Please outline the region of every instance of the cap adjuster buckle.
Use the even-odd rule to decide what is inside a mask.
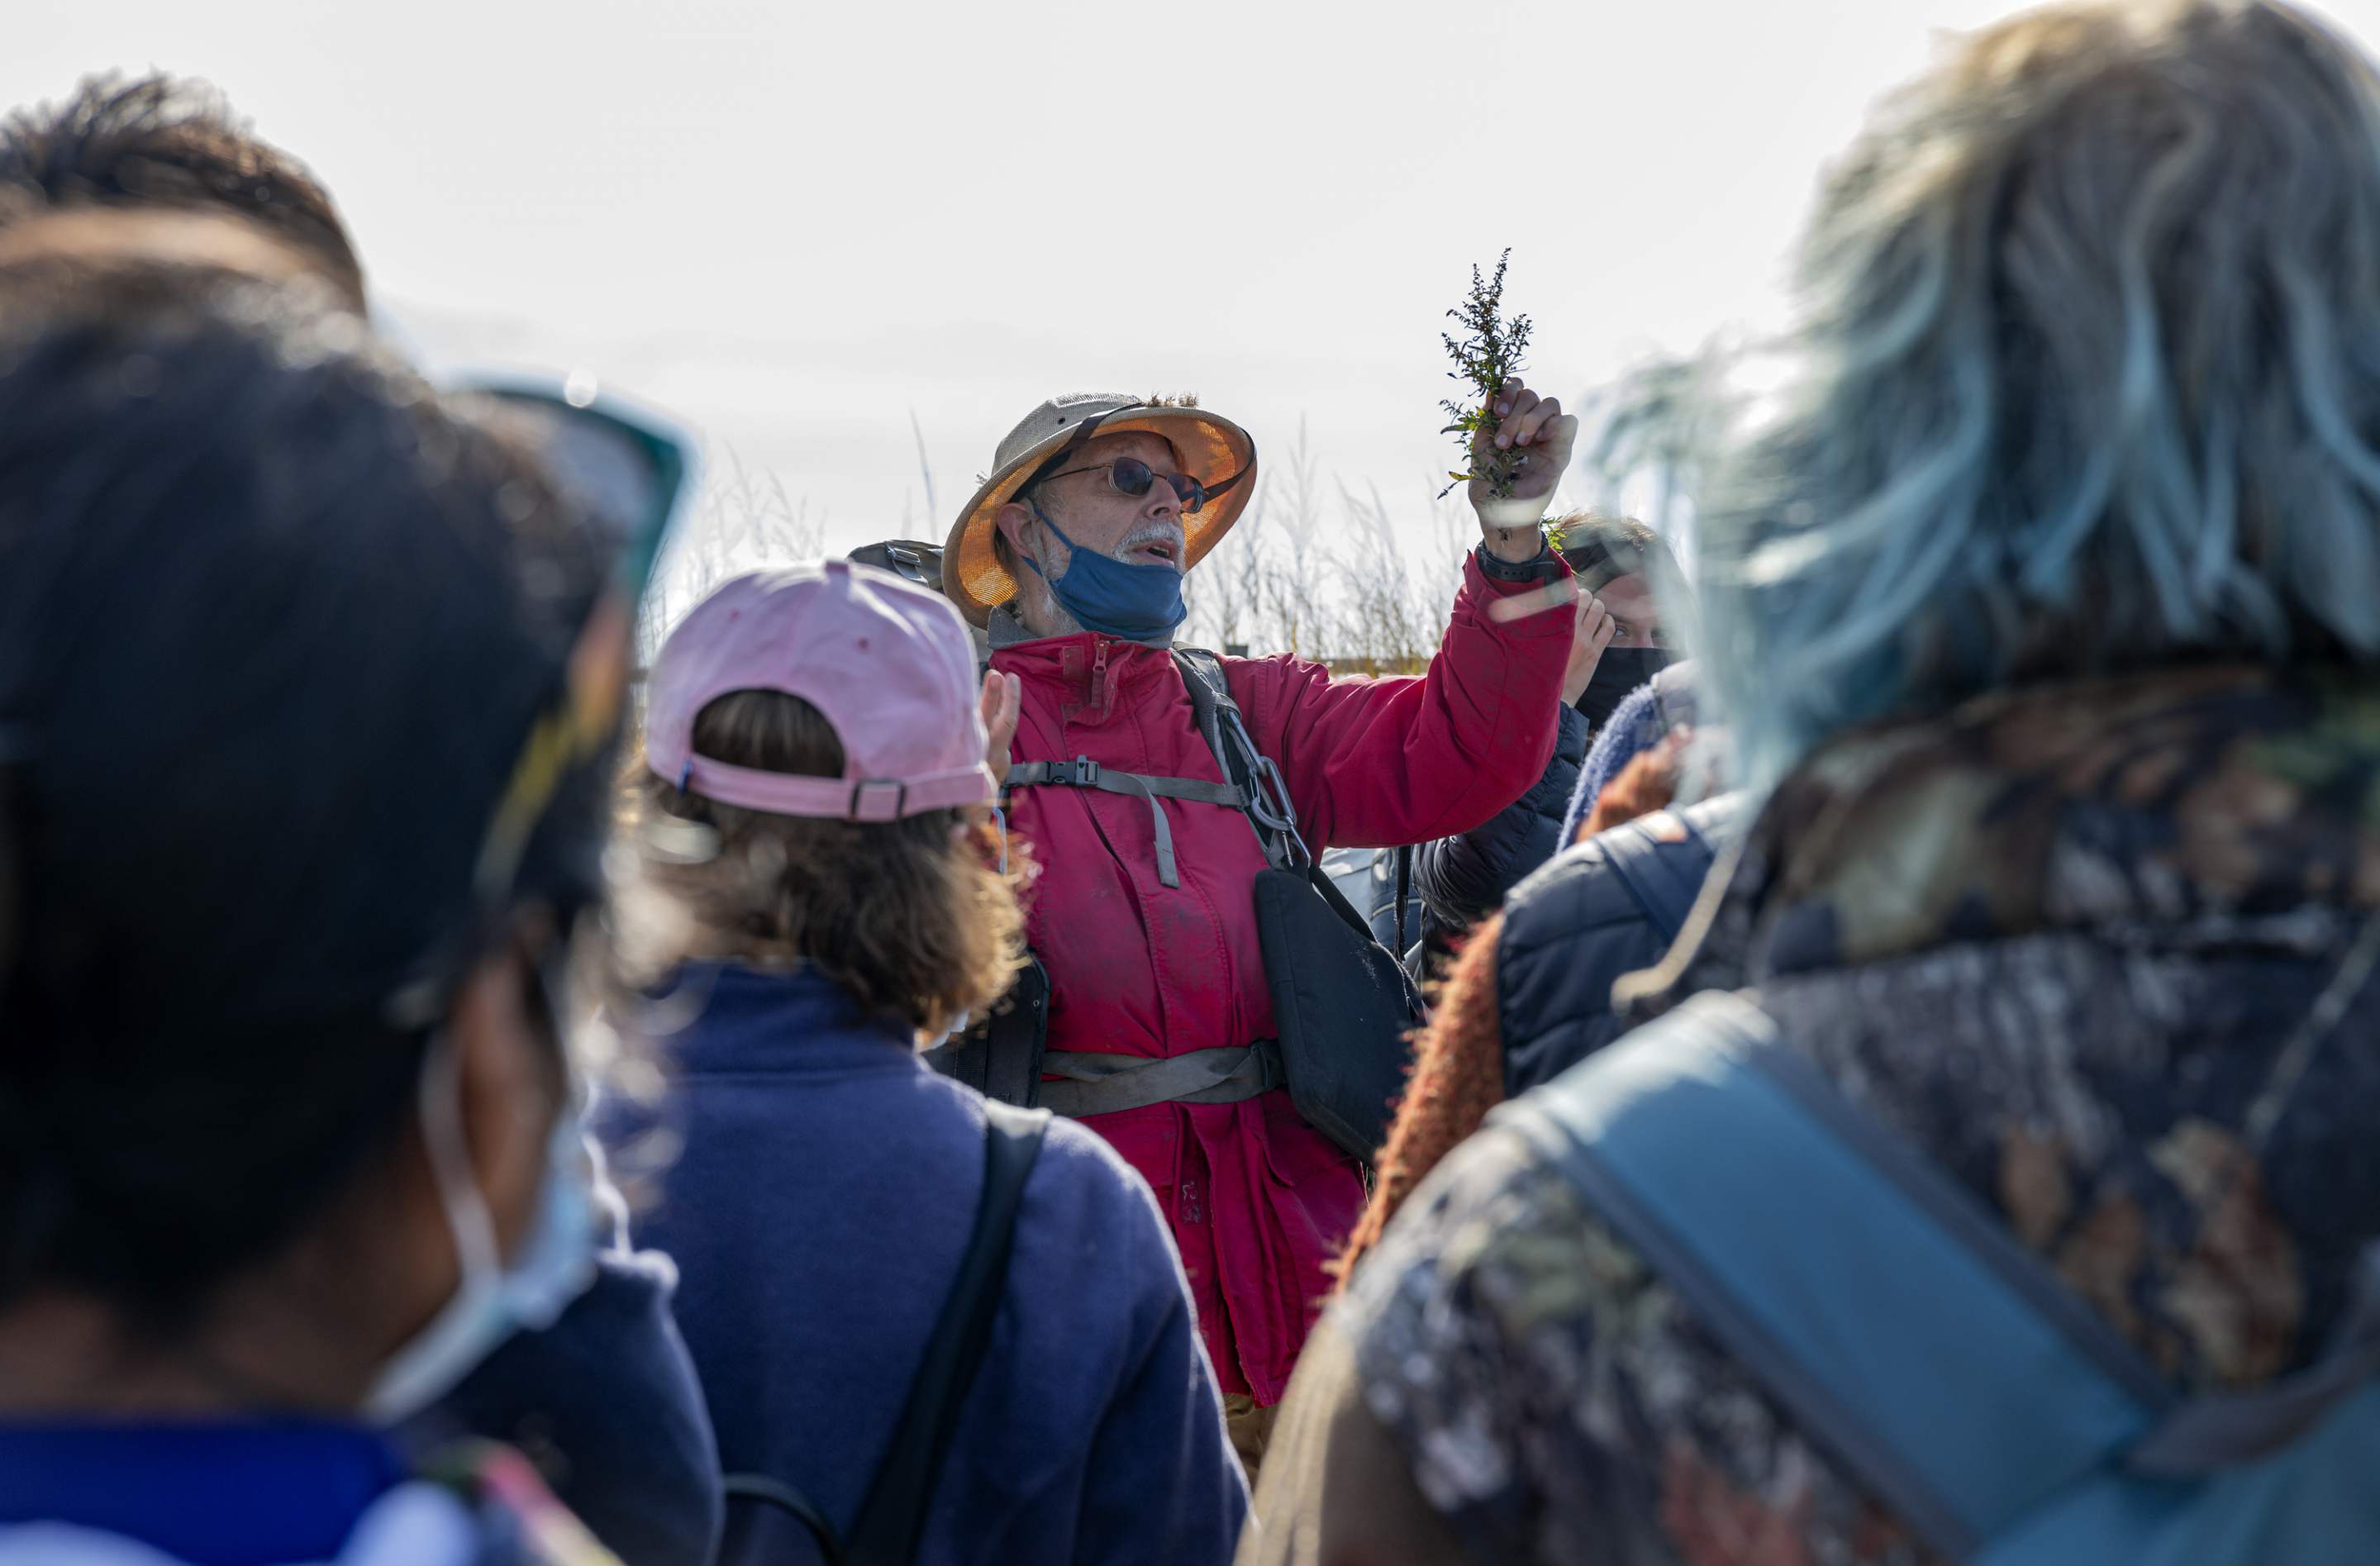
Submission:
[[[853,783],[846,818],[857,821],[888,821],[902,819],[905,813],[907,783],[899,780],[886,779],[863,779]],[[870,789],[893,790],[892,809],[881,813],[869,807],[881,800],[881,794],[871,798],[866,794]]]

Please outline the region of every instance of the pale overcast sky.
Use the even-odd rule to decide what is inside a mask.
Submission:
[[[1568,397],[1652,348],[1689,348],[1720,327],[1774,317],[1783,255],[1823,159],[1848,139],[1871,98],[1925,60],[1934,29],[1971,27],[2010,7],[1961,0],[1300,5],[1277,0],[1077,5],[412,0],[400,6],[175,0],[18,0],[0,57],[0,102],[55,99],[90,70],[160,67],[212,79],[261,132],[312,164],[353,223],[381,308],[438,360],[589,368],[681,416],[824,511],[837,548],[913,526],[938,537],[1009,424],[1061,389],[1196,390],[1279,455],[1305,419],[1323,474],[1377,485],[1420,527],[1427,475],[1442,467],[1440,318],[1477,261],[1513,247],[1508,300],[1536,320],[1534,382]],[[910,410],[936,468],[942,516],[925,528]],[[2323,7],[2368,42],[2380,34],[2380,0]]]

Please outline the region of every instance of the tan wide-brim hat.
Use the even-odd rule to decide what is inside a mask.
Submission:
[[[1113,394],[1075,394],[1051,399],[1037,407],[1001,442],[995,453],[996,467],[966,504],[949,534],[942,559],[943,590],[973,625],[983,627],[991,609],[1012,599],[1018,585],[993,551],[997,516],[1051,458],[1099,435],[1146,432],[1171,443],[1186,474],[1205,485],[1209,497],[1199,512],[1183,516],[1185,537],[1184,570],[1196,565],[1229,530],[1254,492],[1257,455],[1254,442],[1239,426],[1193,406],[1170,406]]]

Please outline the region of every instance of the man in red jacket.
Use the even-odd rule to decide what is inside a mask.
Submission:
[[[989,630],[997,683],[1020,709],[1012,759],[1063,763],[1087,756],[1107,773],[1224,782],[1168,649],[1184,616],[1182,579],[1234,522],[1255,487],[1255,444],[1238,426],[1188,404],[1078,395],[1042,404],[1000,443],[995,467],[953,527],[945,552],[944,589],[972,622]],[[1512,499],[1494,503],[1474,483],[1484,539],[1464,567],[1446,637],[1425,676],[1333,682],[1323,666],[1284,657],[1223,660],[1228,684],[1259,752],[1278,765],[1307,846],[1404,844],[1470,829],[1495,814],[1537,779],[1547,760],[1575,620],[1568,570],[1535,524],[1570,456],[1577,420],[1515,382],[1500,397],[1496,442],[1523,459]],[[1040,785],[1014,791],[1010,826],[1042,865],[1027,939],[1050,977],[1050,1050],[1162,1060],[1277,1038],[1252,894],[1265,853],[1245,818],[1217,804]],[[1162,1101],[1086,1117],[1153,1186],[1192,1281],[1205,1341],[1223,1390],[1234,1443],[1252,1469],[1328,1279],[1324,1268],[1359,1216],[1365,1195],[1356,1166],[1273,1089],[1225,1101]]]

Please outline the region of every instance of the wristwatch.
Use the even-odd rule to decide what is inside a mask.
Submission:
[[[1543,583],[1555,580],[1564,574],[1564,564],[1548,540],[1542,540],[1538,554],[1528,561],[1520,563],[1508,562],[1488,550],[1484,540],[1475,549],[1475,557],[1483,574],[1492,580],[1509,583]]]

